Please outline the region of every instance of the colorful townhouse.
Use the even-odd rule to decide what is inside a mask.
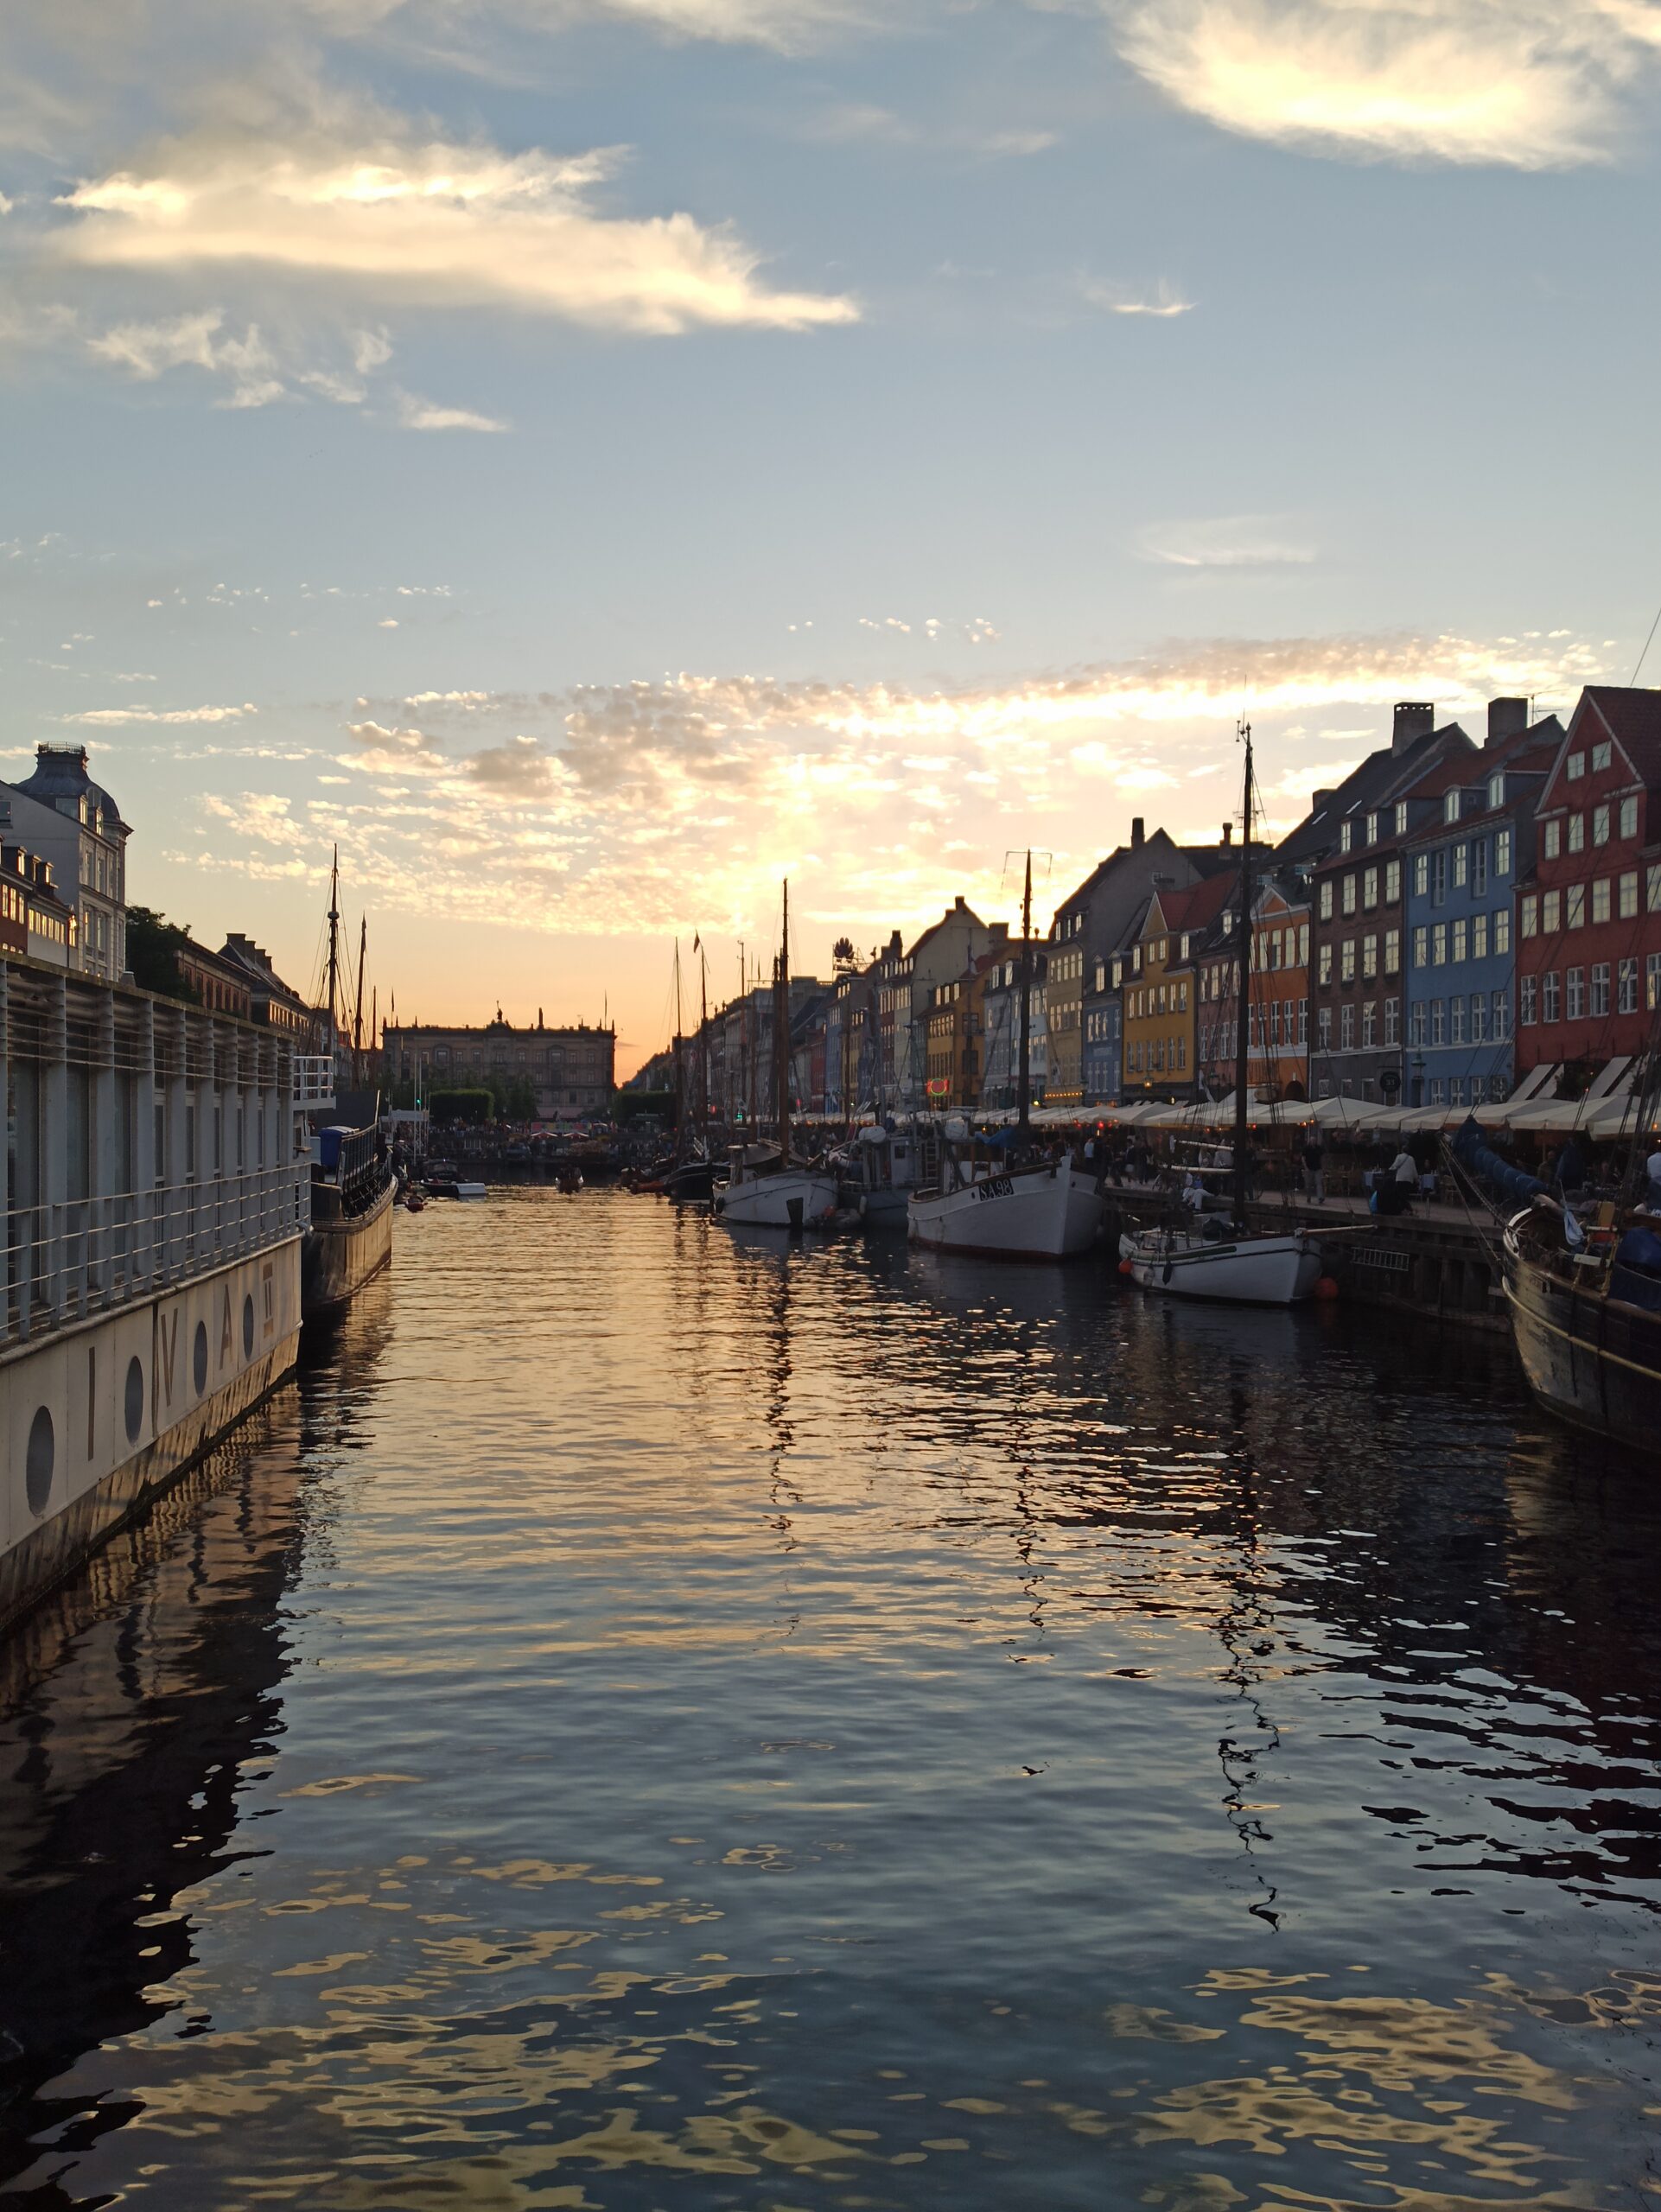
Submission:
[[[1200,954],[1238,886],[1238,866],[1181,889],[1157,884],[1147,909],[1123,986],[1124,1098],[1156,1098],[1176,1103],[1204,1096],[1199,1062],[1198,993]]]
[[[1506,1098],[1514,1084],[1515,906],[1518,883],[1533,868],[1535,811],[1564,731],[1555,715],[1530,728],[1526,701],[1503,699],[1491,702],[1487,743],[1443,793],[1440,817],[1405,842],[1409,964],[1404,1103],[1412,1107],[1474,1105]]]
[[[1261,1098],[1307,1098],[1311,906],[1307,878],[1300,869],[1276,870],[1266,876],[1254,893],[1248,1010],[1248,1087]],[[1213,1098],[1225,1096],[1234,1090],[1238,1053],[1238,938],[1233,911],[1225,909],[1200,960],[1200,1053],[1202,1080]]]
[[[1518,895],[1515,1062],[1519,1087],[1534,1071],[1548,1070],[1531,1088],[1572,1096],[1607,1077],[1611,1061],[1630,1059],[1645,1049],[1661,998],[1661,690],[1595,686],[1583,690],[1550,768],[1536,810],[1535,861]]]

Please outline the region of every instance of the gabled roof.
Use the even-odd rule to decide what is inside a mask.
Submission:
[[[1627,755],[1634,769],[1647,785],[1661,785],[1661,690],[1608,686],[1586,686],[1570,721],[1567,741],[1571,746],[1584,738],[1582,721],[1588,712],[1595,715]]]
[[[1428,732],[1398,753],[1387,744],[1367,756],[1335,787],[1325,806],[1311,811],[1276,849],[1279,860],[1308,864],[1318,861],[1337,846],[1340,823],[1346,817],[1369,806],[1389,789],[1401,773],[1425,762],[1436,741],[1446,732]]]
[[[1219,871],[1186,888],[1156,890],[1148,909],[1149,921],[1156,908],[1164,931],[1191,934],[1209,925],[1222,911],[1238,882],[1238,869],[1232,873]]]

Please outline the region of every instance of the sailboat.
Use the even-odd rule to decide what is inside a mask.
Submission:
[[[1090,1249],[1099,1233],[1105,1205],[1098,1179],[1079,1167],[1070,1154],[1020,1162],[936,1138],[925,1147],[934,1155],[932,1180],[913,1192],[907,1211],[911,1241],[926,1249],[1008,1259],[1040,1260],[1073,1256]],[[1030,1148],[1031,939],[1032,855],[1026,854],[1020,984],[1021,1015],[1015,1147],[1017,1154]]]
[[[1289,1305],[1311,1296],[1322,1269],[1320,1246],[1309,1233],[1252,1234],[1247,1216],[1250,1008],[1254,779],[1251,725],[1242,721],[1238,733],[1244,745],[1244,830],[1238,893],[1240,925],[1237,940],[1237,995],[1231,1221],[1226,1228],[1217,1220],[1202,1228],[1156,1227],[1121,1236],[1120,1251],[1134,1280],[1143,1287],[1175,1295],[1259,1305]]]
[[[351,1046],[351,1090],[335,1093],[331,1118],[321,1110],[312,1116],[310,1214],[302,1244],[302,1311],[305,1318],[341,1306],[391,1260],[396,1179],[379,1131],[379,1093],[361,1088],[365,1058],[362,1007],[367,918],[361,927]],[[338,848],[331,864],[328,940],[327,1039],[334,1068],[340,1070],[346,988],[340,975]],[[372,1014],[368,1043],[372,1052],[378,1039]]]
[[[733,1147],[729,1181],[714,1197],[715,1214],[729,1226],[769,1228],[799,1231],[814,1225],[836,1211],[839,1196],[837,1176],[800,1166],[791,1160],[791,1075],[788,882],[784,885],[783,942],[773,970],[773,1051],[778,1144],[752,1144]]]
[[[676,1103],[676,1143],[674,1161],[662,1177],[661,1190],[672,1199],[703,1202],[711,1198],[716,1179],[716,1165],[707,1154],[708,1072],[707,963],[701,1003],[702,1015],[699,1035],[699,1135],[690,1139],[687,1126],[689,1116],[684,1058],[679,943],[676,940],[674,960],[676,1018],[673,1046]]]

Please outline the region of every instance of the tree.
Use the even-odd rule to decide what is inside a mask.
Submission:
[[[200,1003],[200,994],[185,982],[178,969],[178,953],[190,944],[188,927],[169,923],[162,912],[134,906],[127,910],[127,957],[136,982],[143,988],[193,1004]]]

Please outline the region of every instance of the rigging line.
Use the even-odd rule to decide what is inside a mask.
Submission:
[[[1658,607],[1657,615],[1651,625],[1643,649],[1640,653],[1630,680],[1629,688],[1636,687],[1639,675],[1657,634],[1658,628],[1661,628],[1661,607]]]

